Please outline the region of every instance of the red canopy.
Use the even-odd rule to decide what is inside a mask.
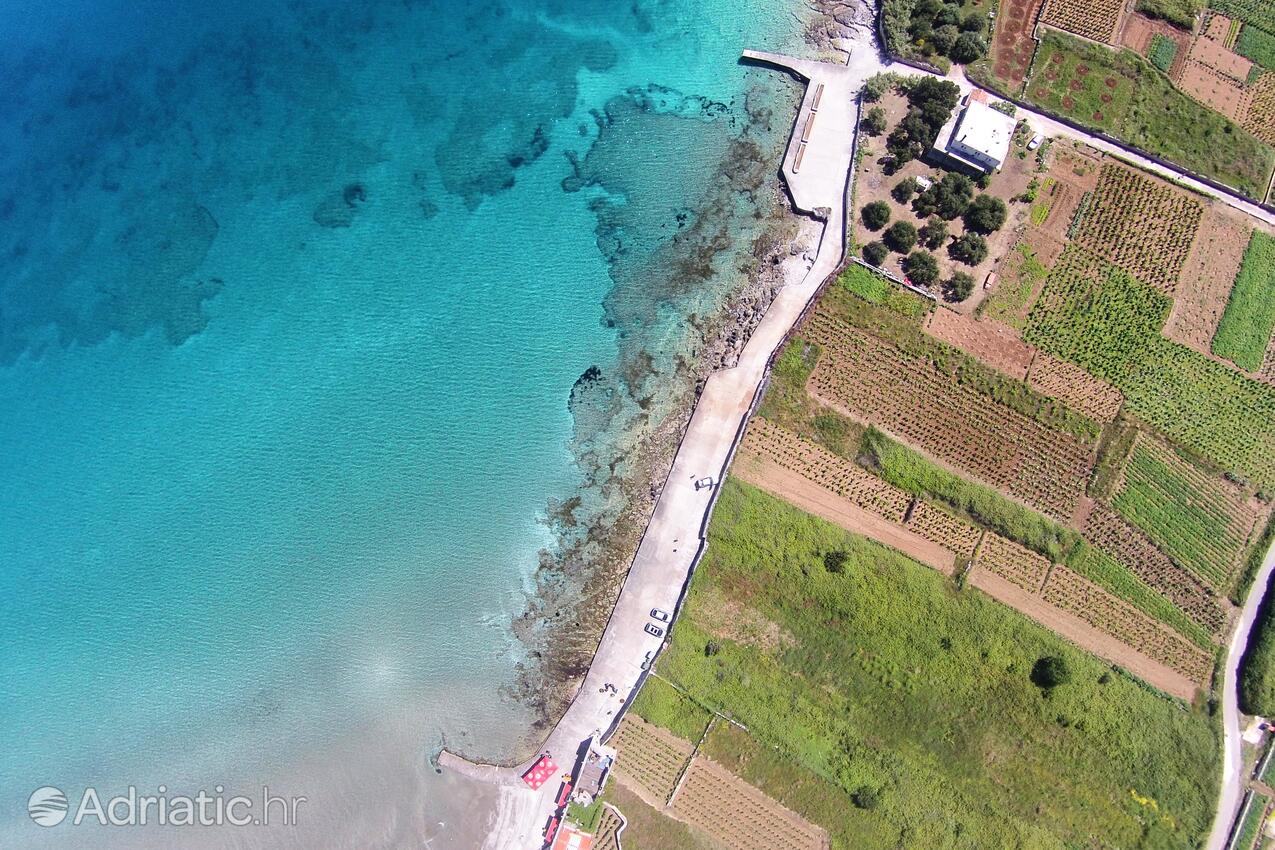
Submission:
[[[537,790],[556,773],[558,768],[548,754],[543,754],[522,777],[523,781],[533,790]]]
[[[570,781],[565,781],[561,787],[556,802],[558,806],[564,805],[569,797],[572,785]]]

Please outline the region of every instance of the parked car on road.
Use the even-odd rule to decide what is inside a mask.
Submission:
[[[654,637],[662,637],[664,633],[663,629],[651,623],[646,623],[643,630]]]
[[[649,615],[655,620],[664,623],[670,622],[670,614],[658,608],[652,608]]]

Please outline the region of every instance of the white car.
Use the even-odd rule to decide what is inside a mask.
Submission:
[[[1035,134],[1027,145],[1027,151],[1033,151],[1041,145],[1044,140],[1044,136],[1041,134]]]
[[[653,608],[650,612],[651,618],[662,623],[668,623],[670,620],[670,614],[658,608]]]
[[[649,623],[644,625],[644,631],[654,637],[662,637],[664,633],[663,629],[651,623]]]

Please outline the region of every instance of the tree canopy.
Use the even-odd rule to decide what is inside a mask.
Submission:
[[[964,214],[970,203],[974,192],[973,182],[964,174],[949,172],[944,177],[918,196],[913,203],[913,209],[920,216],[925,217],[934,215],[950,221]]]
[[[917,250],[908,255],[906,263],[906,269],[908,277],[912,282],[922,286],[929,286],[938,280],[939,272],[936,258],[928,252]]]
[[[881,229],[890,221],[891,213],[889,205],[883,201],[874,201],[864,206],[861,211],[861,217],[864,224],[869,230],[876,231]]]
[[[974,278],[966,272],[957,271],[945,282],[945,298],[952,302],[964,302],[972,292],[974,287]]]
[[[874,241],[865,245],[862,250],[863,259],[874,266],[879,266],[885,261],[890,251],[882,241]]]
[[[987,257],[988,251],[986,240],[981,236],[971,233],[965,233],[954,241],[948,248],[949,254],[952,258],[967,265],[975,266],[982,262]]]
[[[884,240],[887,246],[898,253],[908,253],[916,244],[918,236],[915,226],[908,221],[898,221],[885,231]]]
[[[1006,221],[1007,215],[1007,207],[1001,199],[987,194],[982,194],[974,200],[966,210],[964,220],[967,229],[982,234],[990,234],[1000,229]]]

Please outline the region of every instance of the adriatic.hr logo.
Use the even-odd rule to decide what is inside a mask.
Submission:
[[[37,788],[30,796],[27,805],[28,812],[33,821],[41,827],[52,827],[57,826],[63,822],[67,816],[69,806],[67,798],[60,789],[50,786]]]

